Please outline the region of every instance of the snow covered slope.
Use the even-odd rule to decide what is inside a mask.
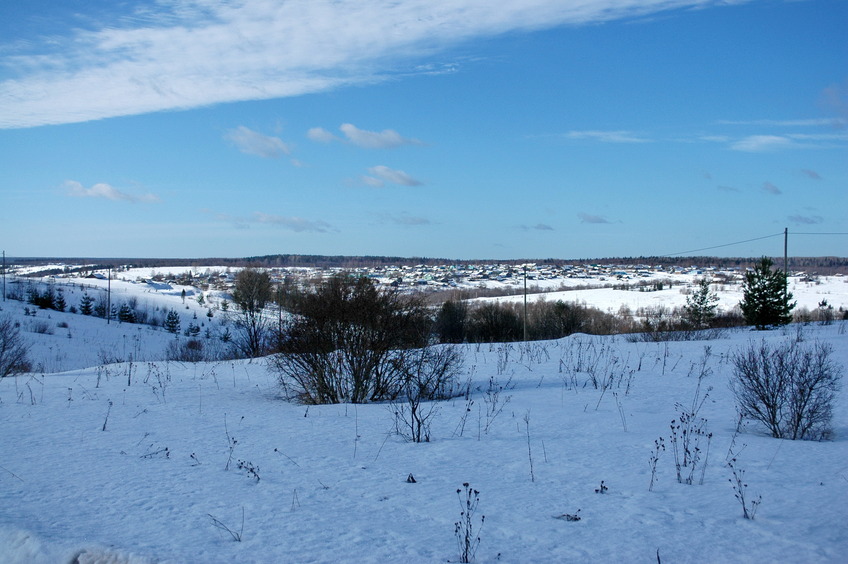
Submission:
[[[843,321],[829,326],[793,326],[770,332],[734,331],[710,342],[636,343],[621,337],[574,336],[546,343],[465,346],[463,377],[470,382],[470,395],[440,403],[430,443],[410,444],[395,434],[394,411],[387,405],[302,406],[282,400],[276,380],[263,361],[185,364],[155,360],[156,340],[141,330],[145,359],[54,374],[35,374],[0,380],[0,562],[104,562],[458,562],[460,550],[454,530],[462,509],[457,492],[466,482],[479,492],[480,540],[476,562],[657,562],[742,562],[845,562],[848,558],[848,411],[842,390],[834,410],[835,440],[826,443],[772,439],[752,423],[736,435],[737,418],[728,383],[732,370],[727,356],[750,341],[819,340],[833,345],[838,362],[848,367],[848,326]],[[690,405],[703,372],[702,394],[709,395],[700,412],[712,437],[693,485],[677,483],[671,450],[660,454],[652,492],[650,459],[660,436],[670,447],[670,423],[680,415],[676,403]],[[763,496],[754,520],[744,520],[725,464],[732,451],[744,473],[749,499]],[[75,315],[66,341],[93,348],[96,339]],[[597,377],[614,377],[613,386],[605,391],[593,387],[588,367],[595,365]],[[138,328],[127,325],[127,340]]]

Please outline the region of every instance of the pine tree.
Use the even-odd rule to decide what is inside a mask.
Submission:
[[[710,291],[709,279],[703,278],[699,281],[697,290],[686,298],[686,306],[684,307],[686,319],[695,329],[701,329],[708,328],[712,320],[715,318],[717,306],[719,299],[715,292]]]
[[[797,302],[790,302],[793,296],[787,289],[787,280],[785,274],[778,270],[772,271],[773,261],[767,257],[763,257],[753,270],[746,273],[743,285],[743,300],[740,304],[746,323],[753,325],[760,330],[771,326],[788,324],[792,319],[791,311],[795,306]]]
[[[92,315],[93,311],[93,307],[94,299],[86,293],[84,293],[80,301],[80,305],[79,310],[81,314],[86,315]]]
[[[58,291],[53,301],[53,306],[56,311],[64,312],[66,307],[66,302],[62,291]]]
[[[135,323],[136,319],[134,310],[127,303],[123,303],[119,308],[117,316],[119,321],[129,323]]]
[[[176,334],[180,331],[180,317],[178,313],[174,310],[170,310],[167,315],[165,322],[165,329],[170,332]]]

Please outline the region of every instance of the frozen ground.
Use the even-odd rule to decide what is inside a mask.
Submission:
[[[262,360],[188,364],[163,361],[163,351],[175,337],[163,331],[57,312],[23,316],[20,302],[5,302],[1,314],[20,318],[25,336],[35,342],[34,355],[45,371],[0,381],[0,563],[95,562],[457,562],[460,556],[454,529],[461,516],[457,490],[466,482],[479,492],[478,514],[484,516],[476,562],[657,562],[730,562],[848,562],[848,406],[843,389],[836,399],[832,442],[776,441],[752,422],[737,437],[735,407],[727,384],[732,372],[727,356],[752,340],[828,342],[842,366],[848,368],[848,324],[792,326],[769,332],[734,330],[713,341],[638,344],[623,337],[572,336],[561,340],[528,344],[465,346],[461,380],[470,382],[470,402],[463,397],[439,403],[430,443],[410,444],[397,435],[390,405],[301,406],[283,400],[275,378]],[[710,393],[700,413],[712,435],[706,465],[695,473],[695,485],[678,484],[671,450],[660,454],[653,492],[649,462],[658,437],[670,447],[670,422],[679,415],[676,403],[691,404],[703,364],[708,372],[701,391]],[[207,311],[180,297],[181,289],[154,290],[128,284],[125,290],[151,302],[151,308],[178,308],[186,321]],[[763,496],[754,520],[745,520],[731,485],[726,459],[734,451],[752,499]],[[591,385],[587,358],[617,379],[605,393]],[[48,320],[53,334],[31,333],[25,323]],[[134,361],[100,365],[98,356],[128,360]]]
[[[673,285],[658,291],[640,291],[637,287],[627,290],[608,288],[596,288],[548,292],[528,295],[528,300],[538,300],[574,302],[581,303],[614,313],[624,306],[635,312],[639,309],[663,306],[671,308],[685,306],[687,293],[693,290],[695,282],[700,276],[689,274],[655,276],[656,281],[671,280]],[[789,289],[798,308],[814,311],[824,299],[836,310],[848,310],[848,277],[840,276],[823,276],[814,281],[805,281],[803,277],[794,276],[789,278]],[[725,311],[733,309],[743,300],[742,286],[735,284],[712,288],[719,298],[718,308]],[[510,301],[523,301],[523,294],[496,298],[479,298],[483,300]],[[580,281],[571,281],[575,284]]]
[[[163,360],[169,344],[175,337],[164,331],[144,325],[112,323],[108,327],[104,320],[80,315],[35,309],[35,317],[20,317],[27,304],[11,300],[0,304],[0,316],[5,312],[19,318],[32,344],[38,372],[57,372],[94,366],[108,360]],[[132,299],[150,313],[163,319],[167,311],[172,309],[180,314],[182,330],[192,323],[201,327],[201,335],[219,336],[228,321],[221,310],[221,302],[229,296],[217,291],[204,292],[205,303],[202,307],[197,301],[200,290],[191,286],[145,283],[140,281],[156,273],[176,276],[186,271],[188,267],[169,267],[153,269],[134,269],[116,274],[116,278],[111,281],[112,303],[117,304]],[[599,279],[568,279],[537,281],[537,285],[551,291],[528,295],[528,300],[560,300],[589,305],[615,314],[624,306],[635,314],[640,308],[663,306],[671,308],[683,306],[699,275],[686,273],[662,274],[652,276],[657,281],[672,281],[673,285],[658,291],[620,290],[604,287],[559,291],[554,290],[564,284],[568,286],[605,285],[613,282]],[[821,276],[814,282],[806,282],[800,277],[790,277],[790,289],[799,308],[815,311],[821,301],[826,299],[838,318],[840,311],[848,310],[848,276]],[[81,278],[59,278],[53,282],[54,288],[61,288],[69,306],[78,305],[83,293],[104,301],[108,280]],[[743,297],[739,285],[721,285],[713,288],[719,298],[719,310],[730,310],[737,306]],[[478,298],[484,300],[521,302],[523,294],[493,298]],[[515,286],[487,280],[486,287],[501,287],[521,291]],[[224,267],[195,267],[194,272],[210,270],[225,271]],[[206,316],[210,310],[214,313],[212,319]],[[17,287],[9,283],[9,291]],[[186,300],[181,299],[185,290]]]

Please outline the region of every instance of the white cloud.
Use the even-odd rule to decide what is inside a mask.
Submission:
[[[320,127],[316,127],[308,130],[307,136],[310,140],[318,142],[327,143],[340,140],[341,139],[330,132]]]
[[[265,224],[281,227],[297,232],[318,232],[323,233],[331,230],[331,226],[327,223],[323,221],[308,220],[298,217],[290,217],[268,214],[261,212],[254,212],[253,219],[256,223]]]
[[[367,170],[372,176],[365,176],[362,178],[365,183],[374,187],[383,187],[386,182],[406,186],[419,186],[423,184],[405,172],[400,170],[395,170],[382,165],[374,166]]]
[[[795,147],[795,143],[789,138],[784,136],[766,135],[752,135],[731,143],[730,148],[734,150],[748,152],[767,152]]]
[[[297,232],[311,232],[324,233],[336,230],[329,224],[320,220],[310,220],[295,216],[283,216],[265,213],[266,212],[255,212],[248,217],[231,215],[226,213],[217,213],[208,209],[202,209],[201,212],[211,215],[215,220],[232,224],[236,229],[248,229],[252,224],[268,225],[282,228]]]
[[[419,140],[405,138],[395,131],[389,129],[377,132],[360,129],[349,123],[340,125],[340,129],[351,143],[357,146],[365,148],[391,148],[411,144],[421,144]]]
[[[119,190],[108,184],[104,183],[99,183],[95,184],[90,188],[86,188],[80,183],[76,181],[68,180],[64,184],[68,196],[88,198],[86,197],[102,198],[114,201],[124,201],[134,203],[157,203],[160,201],[158,197],[150,193],[139,195],[135,195]]]
[[[239,127],[228,131],[226,137],[236,145],[242,153],[257,155],[264,158],[278,158],[285,155],[289,155],[291,151],[288,145],[279,138],[265,135],[252,130],[244,126]]]
[[[609,131],[588,130],[586,131],[571,131],[562,135],[569,139],[586,139],[608,143],[644,143],[651,141],[645,138],[634,135],[632,132],[623,130]]]
[[[839,121],[832,118],[817,118],[815,119],[797,119],[775,120],[764,119],[758,120],[741,120],[737,121],[729,120],[721,120],[717,123],[724,125],[750,125],[765,126],[788,127],[805,127],[828,126],[833,126]]]
[[[345,123],[338,128],[344,135],[348,142],[361,148],[376,149],[392,148],[404,145],[423,145],[419,140],[404,137],[394,130],[388,129],[379,132],[360,129],[349,123]],[[308,129],[307,137],[315,142],[327,143],[344,140],[340,137],[320,127]]]
[[[368,0],[341,2],[333,0],[241,0],[200,0],[193,2],[159,0],[155,10],[140,8],[137,17],[119,17],[88,29],[68,25],[66,35],[35,38],[5,46],[3,79],[0,85],[0,128],[17,128],[84,121],[167,110],[194,108],[217,103],[303,95],[349,85],[378,82],[417,66],[430,73],[426,58],[458,43],[508,32],[532,31],[563,25],[584,25],[689,6],[722,5],[722,0],[506,0],[502,2],[457,0],[451,2]]]

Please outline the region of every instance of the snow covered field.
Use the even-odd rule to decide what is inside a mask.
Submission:
[[[692,290],[696,280],[701,276],[690,274],[677,274],[672,276],[656,276],[656,280],[671,280],[673,285],[657,291],[641,291],[635,287],[628,290],[599,287],[595,288],[528,294],[528,301],[543,299],[552,302],[559,300],[584,304],[615,313],[623,306],[635,312],[641,308],[650,308],[661,306],[672,308],[686,306],[686,292]],[[823,276],[814,281],[806,281],[800,276],[790,276],[789,281],[789,289],[798,308],[814,311],[824,299],[836,310],[848,310],[848,278],[841,276]],[[717,289],[713,288],[719,298],[718,309],[726,311],[731,310],[743,300],[742,285],[736,285],[723,285]],[[494,298],[480,298],[481,300],[508,301],[520,302],[524,299],[523,294]]]
[[[732,330],[713,341],[638,343],[621,336],[597,337],[578,335],[547,342],[463,346],[462,382],[470,382],[470,395],[439,403],[430,443],[411,444],[395,434],[394,412],[388,404],[305,406],[283,401],[276,379],[263,360],[191,364],[163,361],[165,349],[176,337],[161,330],[53,311],[24,316],[22,302],[6,301],[0,314],[18,318],[44,371],[0,381],[0,562],[192,562],[458,562],[460,552],[454,532],[461,508],[457,492],[466,482],[479,492],[478,515],[484,516],[476,562],[658,562],[762,562],[848,562],[848,405],[843,388],[835,404],[832,442],[777,441],[751,422],[736,436],[736,409],[727,383],[733,371],[727,356],[752,341],[779,343],[791,339],[832,344],[837,362],[848,368],[848,323],[796,325],[773,331]],[[709,395],[700,412],[712,437],[705,467],[697,469],[694,485],[678,484],[670,442],[670,423],[695,396],[699,373],[706,373],[700,393]],[[150,301],[152,311],[176,308],[188,323],[194,316],[217,328],[194,299],[182,304],[181,291],[113,281],[113,291]],[[749,500],[763,496],[754,520],[744,520],[726,462],[733,451],[744,474]],[[809,290],[839,308],[846,284],[839,278]],[[592,386],[587,358],[616,380],[606,392]],[[612,308],[622,294],[653,300],[656,294],[610,290],[603,300]],[[652,492],[650,460],[660,436],[670,450],[660,453]],[[50,332],[31,332],[27,323],[47,322]],[[130,359],[134,361],[100,365],[99,358]]]

